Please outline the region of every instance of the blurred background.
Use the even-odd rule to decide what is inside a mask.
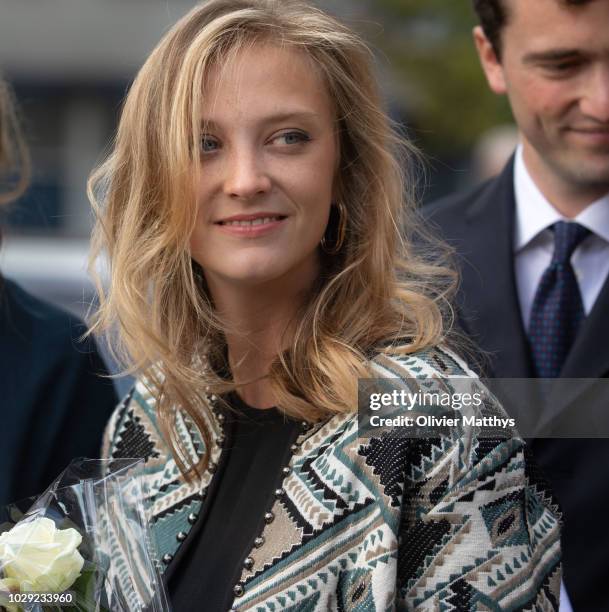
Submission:
[[[25,195],[2,214],[3,240],[0,255],[0,270],[36,295],[83,316],[95,295],[86,268],[92,218],[84,187],[90,170],[102,159],[111,142],[123,98],[134,74],[165,31],[197,2],[190,0],[0,0],[0,71],[12,85],[17,98],[22,126],[32,154],[33,181]],[[506,101],[493,95],[486,87],[470,35],[475,22],[469,0],[319,0],[318,6],[335,14],[359,31],[377,52],[377,67],[389,111],[425,154],[428,174],[420,194],[423,203],[473,184],[498,172],[516,144],[516,135]],[[128,380],[117,381],[121,393],[129,384]]]

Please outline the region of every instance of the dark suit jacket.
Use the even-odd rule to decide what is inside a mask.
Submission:
[[[79,342],[78,338],[85,330],[84,325],[67,314],[33,297],[11,281],[0,278],[0,436],[2,451],[0,459],[0,506],[43,492],[74,457],[85,456],[95,458],[100,456],[103,430],[117,400],[112,381],[98,377],[107,371],[93,341]]]
[[[443,236],[457,251],[462,281],[457,300],[460,323],[484,351],[490,352],[486,375],[504,378],[525,378],[534,376],[516,288],[513,246],[515,207],[512,160],[500,176],[465,194],[444,199],[429,206],[424,212]],[[606,510],[609,506],[609,439],[536,439],[531,444],[534,455],[550,482],[563,510],[564,524],[562,543],[564,580],[575,612],[609,610],[609,527]],[[583,325],[560,374],[565,378],[600,378],[609,376],[609,283],[608,279]],[[581,407],[581,393],[575,391],[549,405],[550,421]]]

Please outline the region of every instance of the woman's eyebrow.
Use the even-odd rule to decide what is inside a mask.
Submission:
[[[318,113],[311,111],[293,111],[287,112],[277,113],[273,115],[267,117],[262,120],[262,123],[269,124],[274,123],[278,123],[286,121],[314,119],[319,117]]]
[[[319,118],[319,113],[312,111],[286,111],[263,116],[254,122],[264,125],[274,124],[289,121],[305,121]],[[201,124],[202,128],[216,130],[222,127],[222,123],[212,118],[201,118]]]

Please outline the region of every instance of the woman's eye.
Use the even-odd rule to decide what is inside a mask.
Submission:
[[[273,138],[271,142],[276,142],[279,144],[292,145],[301,143],[306,142],[310,140],[309,136],[306,133],[297,131],[292,131],[283,133]]]
[[[212,137],[208,136],[202,136],[201,141],[201,151],[204,153],[214,152],[219,147],[218,141]]]

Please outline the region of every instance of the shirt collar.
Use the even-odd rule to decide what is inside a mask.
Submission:
[[[559,213],[545,197],[534,182],[527,169],[523,158],[522,145],[519,145],[516,151],[514,171],[514,183],[516,207],[514,246],[516,254],[525,247],[538,235],[557,221],[568,220]],[[609,244],[609,193],[587,206],[573,221],[580,223]]]
[[[575,219],[579,223],[604,240],[609,245],[609,194],[606,195],[585,208]]]

